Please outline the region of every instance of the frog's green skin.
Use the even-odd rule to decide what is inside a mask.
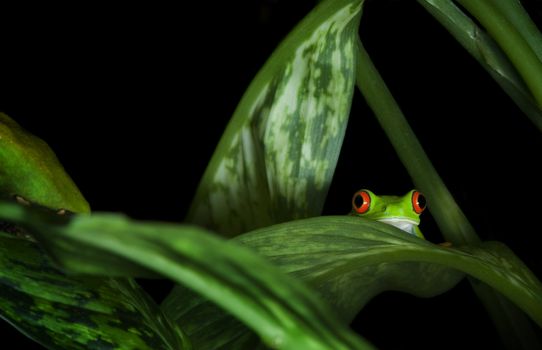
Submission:
[[[425,207],[425,200],[422,194],[415,190],[412,190],[403,196],[378,196],[368,190],[364,189],[355,193],[352,202],[352,211],[350,215],[360,216],[366,218],[386,223],[397,227],[410,234],[415,235],[420,238],[426,239],[418,227],[420,221],[420,215]],[[369,198],[369,203],[362,204],[365,199]]]
[[[67,211],[77,213],[86,213],[90,211],[89,205],[73,181],[65,171],[53,152],[44,141],[26,131],[7,115],[0,113],[0,199],[16,199],[19,203],[38,205],[60,213]]]

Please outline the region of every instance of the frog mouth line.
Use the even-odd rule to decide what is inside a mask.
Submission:
[[[419,224],[415,221],[407,218],[402,217],[399,217],[395,218],[388,218],[376,220],[396,227],[410,234],[415,235],[416,235],[414,228]]]

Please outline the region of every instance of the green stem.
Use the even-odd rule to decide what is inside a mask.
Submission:
[[[498,331],[500,338],[507,349],[541,349],[542,345],[533,325],[523,312],[502,295],[487,285],[473,278],[468,278],[477,296],[484,306]]]
[[[417,187],[424,191],[430,203],[430,209],[445,238],[456,244],[477,244],[480,239],[454,200],[428,158],[397,104],[371,60],[360,41],[358,41],[359,47],[359,54],[356,75],[357,85],[369,105],[374,112],[378,120]],[[485,307],[497,328],[501,337],[506,345],[511,345],[510,348],[529,349],[540,349],[540,343],[528,319],[518,308],[507,299],[486,285],[474,279],[469,279],[476,294]]]
[[[542,35],[535,24],[531,19],[526,11],[521,4],[519,0],[493,0],[492,4],[498,8],[503,16],[504,15],[521,34],[528,43],[539,59],[542,61]]]
[[[417,0],[421,5],[464,47],[481,65],[513,100],[516,104],[542,133],[542,111],[538,106],[531,93],[506,55],[488,34],[450,0]],[[519,21],[517,14],[514,18],[521,32],[534,49],[542,46],[538,45],[539,39],[534,31],[532,21]],[[520,11],[506,11],[507,14],[519,12],[519,15],[528,16]],[[520,5],[515,4],[514,9],[518,6],[522,9]],[[542,58],[542,53],[537,55]],[[520,23],[524,26],[519,27]]]
[[[424,192],[430,204],[430,210],[446,240],[456,244],[475,244],[481,241],[448,190],[427,156],[390,92],[370,59],[361,42],[359,42],[359,56],[357,70],[357,85],[367,101],[387,135],[401,160],[417,187]]]
[[[536,53],[514,25],[508,20],[506,16],[499,11],[498,6],[491,1],[487,0],[457,0],[461,5],[483,25],[503,50],[520,74],[537,102],[539,108],[542,108],[542,63]]]

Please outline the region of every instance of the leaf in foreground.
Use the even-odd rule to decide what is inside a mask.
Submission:
[[[110,214],[76,215],[69,219],[65,218],[63,223],[54,223],[57,219],[39,212],[4,202],[0,207],[0,219],[14,222],[25,227],[43,243],[66,268],[78,272],[83,262],[94,266],[91,272],[103,275],[136,275],[140,272],[152,270],[158,275],[170,278],[174,281],[188,286],[216,303],[237,317],[259,334],[267,345],[275,348],[294,349],[366,349],[371,348],[340,322],[326,304],[298,281],[282,273],[258,255],[234,242],[225,241],[197,227],[159,223],[148,223],[132,221],[123,216]],[[129,264],[119,265],[103,264],[103,257],[114,255],[134,264],[130,268]],[[89,248],[93,254],[79,254]]]
[[[322,217],[290,222],[261,229],[239,236],[233,239],[253,248],[286,271],[305,281],[316,289],[335,309],[344,320],[349,322],[373,296],[388,290],[397,290],[423,297],[435,296],[452,288],[466,273],[486,283],[508,297],[530,315],[535,322],[542,326],[542,286],[536,278],[509,249],[500,243],[488,242],[476,247],[444,248],[406,234],[392,226],[356,217],[342,216],[338,217]],[[192,294],[182,287],[176,287],[162,305],[165,312],[174,320],[183,325],[195,344],[203,344],[202,349],[214,349],[217,343],[227,348],[247,333],[238,323],[198,295]],[[206,319],[205,323],[194,321],[202,317]]]
[[[184,342],[180,332],[161,312],[157,306],[133,280],[106,278],[85,278],[68,276],[53,266],[50,260],[34,242],[8,236],[2,233],[0,237],[0,315],[26,335],[49,349],[162,349],[167,350],[190,349],[189,344]]]

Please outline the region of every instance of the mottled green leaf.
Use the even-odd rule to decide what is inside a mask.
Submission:
[[[89,205],[62,166],[53,152],[45,142],[21,128],[16,122],[3,113],[0,113],[0,198],[19,196],[32,203],[36,203],[54,210],[64,209],[74,212],[89,212]]]
[[[91,272],[103,275],[133,275],[140,272],[139,266],[192,288],[233,314],[258,333],[270,347],[287,349],[367,349],[371,348],[339,321],[326,303],[295,279],[282,273],[258,255],[235,242],[227,241],[195,226],[139,222],[133,221],[123,216],[111,214],[76,215],[62,220],[42,212],[8,203],[0,203],[0,219],[13,222],[26,228],[53,253],[67,270],[89,272],[83,265],[93,265]],[[103,264],[102,257],[113,255],[131,262],[134,266]]]
[[[189,222],[210,228],[229,237],[256,228],[293,219],[319,215],[330,185],[342,143],[350,109],[355,78],[356,46],[357,30],[361,13],[362,0],[334,0],[322,2],[293,30],[273,54],[252,82],[239,104],[203,176],[187,218]]]
[[[8,236],[0,233],[0,316],[12,324],[25,334],[50,349],[136,349],[145,350],[169,349],[173,350],[190,349],[189,344],[183,344],[180,331],[161,312],[157,306],[133,280],[105,278],[85,278],[68,276],[54,266],[50,260],[34,242]]]
[[[392,226],[356,217],[323,217],[294,221],[261,229],[239,236],[233,239],[255,249],[284,270],[305,281],[316,289],[337,311],[344,321],[349,322],[374,295],[387,290],[401,291],[422,297],[430,297],[444,292],[454,286],[466,273],[488,284],[509,298],[529,314],[537,323],[542,324],[542,286],[533,274],[504,245],[494,242],[485,243],[478,247],[445,248],[406,234]],[[184,326],[191,339],[203,349],[228,348],[242,337],[247,337],[246,331],[235,321],[197,295],[191,293],[182,287],[176,287],[162,305],[165,312],[173,319]]]

